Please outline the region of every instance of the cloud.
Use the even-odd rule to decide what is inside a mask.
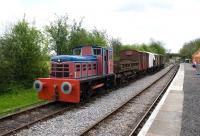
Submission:
[[[123,4],[122,2],[119,7],[117,7],[116,11],[123,12],[136,11],[140,12],[150,9],[154,8],[156,9],[165,10],[169,10],[174,7],[173,6],[173,5],[167,1],[149,0],[125,0],[124,2],[123,0]]]
[[[43,28],[43,26],[48,24],[50,20],[51,21],[55,19],[55,13],[59,15],[64,15],[66,12],[69,16],[69,18],[79,20],[84,16],[84,20],[83,24],[86,28],[91,29],[95,27],[98,29],[106,29],[109,35],[115,37],[120,37],[123,43],[147,43],[151,38],[165,42],[165,47],[172,50],[173,52],[177,52],[181,48],[184,43],[194,39],[200,37],[200,20],[199,16],[200,10],[200,2],[197,0],[151,0],[83,0],[85,1],[77,0],[27,0],[7,0],[1,2],[0,9],[0,34],[4,31],[5,25],[11,22],[15,22],[20,19],[22,19],[25,13],[29,22],[37,21],[35,25],[39,28]]]

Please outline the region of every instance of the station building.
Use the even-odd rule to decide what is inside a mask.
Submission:
[[[200,64],[200,49],[198,49],[192,56],[192,62],[197,62],[195,63]]]

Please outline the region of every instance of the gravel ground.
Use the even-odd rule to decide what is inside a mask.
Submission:
[[[65,113],[61,115],[43,122],[38,123],[32,126],[28,129],[23,130],[16,134],[16,135],[23,136],[47,136],[45,135],[54,136],[64,136],[62,135],[70,136],[74,136],[78,135],[82,132],[89,126],[93,124],[102,117],[106,114],[111,112],[112,110],[117,108],[120,104],[134,96],[136,93],[142,90],[169,70],[171,66],[170,66],[166,68],[153,75],[145,76],[147,77],[138,80],[123,88],[121,88],[115,91],[113,91],[106,95],[99,98],[94,101],[88,103],[83,106],[80,106],[83,108],[76,108],[73,110],[68,111]]]
[[[137,124],[137,123],[145,113],[150,106],[157,97],[161,91],[165,86],[169,80],[170,80],[173,75],[175,69],[169,73],[166,77],[162,79],[156,84],[150,88],[141,95],[135,99],[134,99],[118,111],[118,112],[111,116],[110,117],[99,124],[86,135],[95,136],[114,136],[129,135],[130,133]]]
[[[182,118],[181,135],[184,136],[200,136],[200,107],[199,109],[200,103],[200,75],[196,75],[197,71],[192,68],[191,64],[184,64],[185,75],[184,78],[184,87],[183,85],[184,96],[183,109]]]

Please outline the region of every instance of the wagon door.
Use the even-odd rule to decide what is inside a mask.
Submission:
[[[140,67],[140,71],[144,70],[143,69],[143,55],[140,51],[139,57],[140,55],[140,59],[139,63]]]

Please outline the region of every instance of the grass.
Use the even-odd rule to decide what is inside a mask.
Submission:
[[[8,93],[0,94],[0,115],[4,115],[10,113],[26,108],[32,105],[33,105],[44,102],[40,100],[37,97],[37,92],[32,89],[16,89],[18,90]]]

